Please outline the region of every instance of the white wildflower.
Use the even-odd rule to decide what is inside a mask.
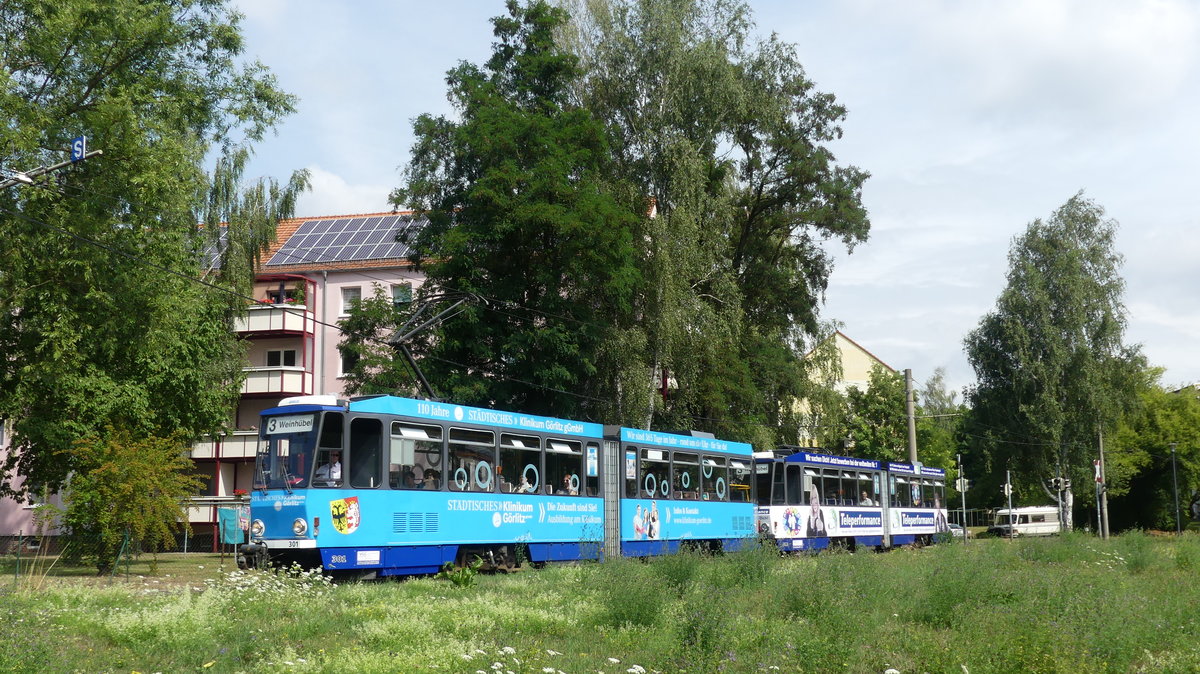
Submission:
[[[543,667],[541,671],[545,674],[554,674],[556,670],[552,667]]]
[[[616,658],[610,657],[609,656],[608,661],[609,662],[613,664],[619,664],[620,660]]]
[[[474,657],[470,654],[465,654],[465,653],[460,655],[461,658],[465,660],[472,660],[473,658]]]
[[[548,650],[546,651],[547,655],[556,656],[561,655],[563,654],[559,652],[554,650]]]
[[[626,670],[627,674],[645,674],[646,670],[639,665],[636,664]]]
[[[515,653],[515,649],[509,646],[505,646],[500,649],[500,653],[506,655],[511,655]]]

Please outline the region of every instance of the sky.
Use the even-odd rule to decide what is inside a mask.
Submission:
[[[1171,388],[1200,381],[1200,242],[1196,160],[1200,152],[1200,3],[1189,0],[1007,0],[1003,2],[825,0],[749,0],[759,37],[773,33],[795,46],[809,78],[848,108],[843,138],[830,146],[839,161],[871,172],[862,195],[872,223],[869,240],[848,253],[837,243],[822,317],[840,322],[842,331],[894,369],[911,369],[918,385],[942,367],[948,387],[957,391],[975,381],[962,340],[991,309],[1006,282],[1010,245],[1034,219],[1045,219],[1080,190],[1120,224],[1115,247],[1125,257],[1127,343],[1140,343],[1151,364],[1165,368],[1161,383]],[[235,0],[245,17],[246,55],[269,67],[283,89],[299,96],[298,111],[258,146],[249,174],[285,179],[294,169],[310,169],[313,189],[299,200],[297,216],[385,212],[412,143],[411,120],[423,113],[449,115],[444,74],[461,61],[485,62],[492,44],[490,17],[505,13],[502,0],[399,1]]]

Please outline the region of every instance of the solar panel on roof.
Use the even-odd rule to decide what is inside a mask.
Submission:
[[[425,219],[414,219],[409,216],[390,215],[392,216],[311,220],[302,223],[274,256],[268,261],[266,265],[280,265],[402,258],[409,254],[409,248],[405,243],[396,240],[398,234],[425,224]]]

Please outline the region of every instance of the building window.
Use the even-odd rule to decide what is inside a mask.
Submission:
[[[361,301],[362,295],[362,288],[357,287],[345,287],[341,289],[341,296],[342,300],[341,315],[348,315],[352,307],[356,306]]]
[[[405,309],[412,301],[412,286],[407,282],[402,284],[395,284],[391,286],[391,293],[394,306],[398,309]]]
[[[292,367],[296,366],[296,350],[269,350],[267,353],[267,359],[266,363],[268,367]]]
[[[340,371],[338,376],[344,376],[352,370],[356,366],[359,361],[361,356],[355,352],[350,354],[342,354],[340,361]]]

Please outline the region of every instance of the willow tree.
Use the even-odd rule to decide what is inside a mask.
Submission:
[[[67,450],[83,437],[102,442],[111,428],[134,437],[194,437],[223,430],[239,390],[243,352],[230,330],[232,316],[245,302],[229,292],[247,289],[254,257],[271,240],[276,219],[288,215],[296,193],[306,182],[302,173],[281,185],[270,179],[246,186],[242,175],[249,146],[293,108],[293,98],[279,90],[262,65],[241,63],[240,17],[222,0],[18,0],[0,4],[0,146],[7,172],[63,161],[70,139],[81,134],[104,154],[0,194],[0,417],[12,421],[12,449],[1,472],[0,490],[14,490],[18,473],[31,485],[57,487],[75,467]]]
[[[701,427],[765,444],[786,437],[781,427],[794,428],[792,399],[803,396],[807,381],[800,358],[805,340],[817,336],[819,308],[832,266],[826,240],[835,240],[849,249],[865,239],[870,228],[860,193],[867,174],[853,167],[839,167],[828,145],[840,136],[845,111],[831,95],[819,92],[806,76],[793,46],[773,36],[755,40],[749,6],[737,0],[595,0],[570,4],[574,21],[564,35],[583,62],[586,75],[576,88],[576,97],[599,117],[609,121],[618,178],[634,186],[644,205],[634,238],[643,281],[636,298],[639,337],[627,341],[646,345],[643,352],[626,359],[618,371],[640,371],[642,382],[652,382],[649,373],[669,371],[679,385],[664,396],[639,397],[622,406],[618,415],[628,423]]]
[[[968,432],[974,439],[971,475],[1001,475],[1009,468],[1020,491],[1027,494],[1041,494],[1039,483],[1060,474],[1079,484],[1089,479],[1099,432],[1112,429],[1124,413],[1135,405],[1148,376],[1140,346],[1124,344],[1126,320],[1122,297],[1125,283],[1120,275],[1122,256],[1113,248],[1117,223],[1105,217],[1100,206],[1077,193],[1046,220],[1037,219],[1011,244],[1008,280],[993,309],[965,339],[966,351],[978,381],[968,392]]]

